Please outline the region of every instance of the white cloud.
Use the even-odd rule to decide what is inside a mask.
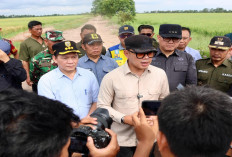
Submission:
[[[11,14],[20,15],[28,14],[33,15],[37,15],[58,14],[73,14],[87,12],[91,12],[92,2],[94,0],[40,0],[36,1],[28,0],[1,0],[0,11],[0,15],[13,15]],[[219,7],[230,10],[232,9],[232,0],[174,0],[135,0],[136,10],[138,12],[150,11],[157,10],[184,10],[188,9],[197,10],[201,10],[204,8],[217,8]]]

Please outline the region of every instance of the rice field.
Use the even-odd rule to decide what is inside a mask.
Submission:
[[[160,24],[180,24],[181,26],[188,27],[191,29],[192,33],[192,40],[189,44],[190,47],[200,50],[202,56],[204,57],[208,56],[209,51],[208,49],[208,45],[210,41],[210,39],[214,36],[222,36],[228,33],[232,32],[232,13],[148,13],[144,14],[138,14],[136,15],[136,19],[133,23],[129,23],[135,28],[136,32],[138,27],[141,24],[148,24],[154,26],[155,30],[155,34],[158,34]],[[115,22],[117,21],[117,17],[114,17],[113,20]]]

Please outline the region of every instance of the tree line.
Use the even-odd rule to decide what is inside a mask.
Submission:
[[[162,11],[158,10],[147,12],[144,13],[231,13],[232,11],[232,10],[228,10],[221,8],[214,8],[216,9],[212,8],[205,8],[201,10],[172,10]]]

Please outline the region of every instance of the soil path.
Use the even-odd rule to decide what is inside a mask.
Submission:
[[[109,21],[103,19],[102,17],[98,16],[91,19],[87,22],[79,27],[74,29],[65,30],[63,33],[64,38],[67,40],[71,40],[77,42],[81,41],[80,36],[81,28],[86,24],[91,24],[95,26],[97,30],[97,32],[101,37],[104,42],[103,46],[104,45],[107,49],[108,48],[119,43],[119,40],[117,36],[119,26],[110,24]],[[24,40],[30,36],[30,33],[28,32],[24,32],[22,33],[21,33],[10,39],[14,42],[15,41],[22,41]],[[31,87],[26,84],[28,83],[24,82],[23,83],[23,89],[29,91],[31,91]],[[44,28],[43,31],[55,29],[51,27],[48,28]]]

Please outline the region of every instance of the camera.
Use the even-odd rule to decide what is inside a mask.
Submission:
[[[89,116],[92,117],[97,118],[97,125],[89,124],[95,127],[95,129],[93,129],[89,126],[87,126],[83,125],[77,128],[74,128],[71,135],[71,142],[69,148],[69,152],[71,153],[75,152],[83,154],[88,154],[89,152],[88,148],[86,147],[87,137],[90,136],[93,138],[94,144],[96,148],[105,148],[109,143],[111,139],[111,137],[105,130],[105,128],[110,128],[111,125],[113,121],[109,114],[108,110],[103,108],[98,108]]]

